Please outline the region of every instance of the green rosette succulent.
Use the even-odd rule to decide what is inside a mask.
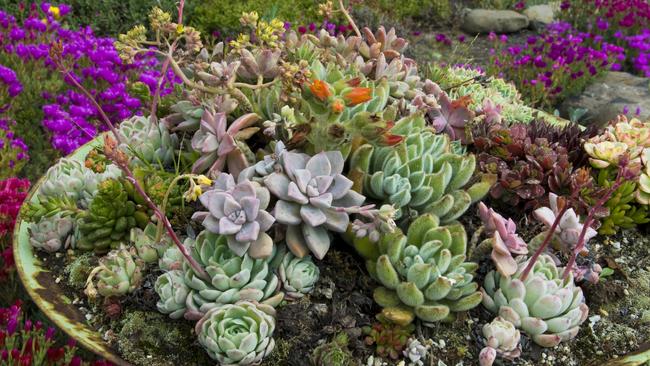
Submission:
[[[103,297],[116,296],[122,296],[135,290],[139,287],[142,280],[142,274],[141,270],[145,265],[139,258],[135,257],[126,249],[119,249],[110,252],[99,260],[99,266],[93,270],[87,280],[85,293],[90,297],[94,298],[98,292]]]
[[[169,166],[174,162],[175,152],[178,147],[178,136],[175,134],[170,134],[163,124],[157,123],[153,123],[149,117],[135,116],[120,123],[118,132],[123,138],[120,148],[134,157],[129,161],[136,165],[143,165],[156,164],[162,166]]]
[[[414,217],[424,213],[430,213],[438,216],[442,222],[450,222],[461,216],[471,204],[482,198],[489,191],[490,183],[485,181],[478,182],[468,187],[476,166],[475,155],[459,154],[447,135],[436,134],[424,126],[425,122],[421,115],[415,115],[399,121],[390,132],[407,135],[403,143],[393,147],[378,147],[366,144],[357,149],[351,160],[351,174],[356,184],[368,197],[378,200],[383,204],[393,204],[398,210],[395,218]]]
[[[64,217],[60,214],[53,215],[55,216],[41,218],[37,223],[30,223],[28,227],[29,237],[29,241],[32,247],[49,252],[55,252],[65,247],[69,244],[69,239],[73,229],[74,222],[72,218],[68,217]]]
[[[205,349],[211,358],[223,365],[256,365],[274,349],[275,343],[272,337],[275,327],[275,310],[271,306],[245,301],[234,304],[230,304],[212,309],[202,318],[197,323],[195,328],[199,342]]]
[[[375,290],[374,299],[383,308],[382,316],[395,323],[405,325],[417,317],[426,324],[441,321],[448,321],[454,318],[453,312],[466,311],[478,305],[482,297],[473,278],[478,265],[472,262],[465,262],[466,256],[467,237],[464,227],[459,223],[440,227],[438,217],[427,213],[413,221],[405,236],[400,230],[384,235],[378,243],[379,257],[374,261],[371,257],[367,262],[367,267],[371,275],[382,285]]]
[[[292,299],[302,298],[303,296],[312,292],[320,275],[320,271],[317,265],[312,261],[310,256],[306,256],[302,258],[298,258],[289,251],[281,255],[281,260],[277,272],[285,294],[285,298]]]
[[[74,243],[75,247],[85,251],[106,252],[112,248],[117,249],[121,243],[125,243],[129,236],[130,230],[139,224],[144,226],[149,221],[148,216],[145,212],[136,210],[136,204],[128,199],[128,195],[123,185],[118,180],[110,179],[99,184],[98,191],[90,204],[89,209],[78,214],[77,226],[80,235]]]
[[[534,342],[543,347],[553,347],[576,336],[579,330],[579,326],[587,319],[589,310],[581,288],[575,285],[572,272],[567,279],[562,279],[562,274],[550,256],[542,255],[537,260],[528,276],[522,281],[521,276],[528,262],[525,257],[518,257],[518,270],[512,277],[506,277],[494,271],[488,272],[481,290],[483,294],[483,305],[490,311],[497,314],[528,334]]]
[[[360,206],[366,197],[350,189],[354,183],[343,174],[344,162],[342,154],[338,151],[320,152],[312,157],[303,153],[286,152],[281,156],[283,171],[272,173],[264,178],[264,184],[273,195],[278,198],[273,213],[277,222],[287,225],[286,242],[289,249],[298,257],[302,258],[310,252],[318,259],[322,259],[330,248],[330,232],[346,232],[349,222],[349,214],[346,209]]]
[[[158,261],[159,267],[161,270],[168,271],[177,270],[182,268],[185,259],[181,251],[176,245],[172,245],[165,250],[163,254]],[[184,245],[192,242],[192,239],[186,239]]]
[[[185,284],[182,271],[178,270],[173,270],[160,275],[155,282],[154,289],[160,298],[156,305],[158,310],[162,313],[167,314],[173,319],[180,319],[186,313],[186,301],[190,291],[190,288]]]
[[[148,223],[144,230],[137,227],[131,229],[130,236],[130,241],[133,245],[139,258],[140,258],[146,263],[153,263],[159,260],[173,244],[168,235],[163,235],[159,243],[155,241],[157,234],[157,225],[152,223]]]
[[[71,199],[83,208],[87,208],[98,190],[101,182],[108,179],[114,179],[119,178],[122,174],[120,169],[114,165],[108,165],[103,173],[96,173],[85,167],[82,162],[68,158],[61,158],[59,162],[50,168],[45,175],[45,178],[39,188],[38,196],[41,201],[47,200],[51,198],[64,197]]]
[[[191,255],[207,272],[209,279],[204,279],[197,275],[188,263],[184,261],[184,281],[191,291],[187,300],[188,318],[197,319],[209,310],[224,304],[231,304],[241,300],[256,301],[276,306],[283,299],[283,294],[277,291],[279,283],[277,277],[270,267],[270,259],[254,259],[247,254],[240,256],[230,250],[226,236],[219,235],[204,229],[192,243],[188,242]]]

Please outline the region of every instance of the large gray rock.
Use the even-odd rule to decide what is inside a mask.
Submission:
[[[584,123],[592,123],[603,125],[625,111],[629,117],[635,117],[637,110],[641,113],[637,116],[644,121],[650,118],[650,83],[649,79],[622,72],[607,72],[604,76],[591,84],[581,95],[569,98],[563,102],[560,108],[563,115],[568,115],[571,109],[584,108],[588,110],[583,119]]]
[[[548,4],[544,4],[538,5],[531,6],[524,10],[523,14],[528,18],[530,22],[536,22],[545,24],[549,24],[554,21],[554,10],[552,6]]]
[[[512,33],[528,27],[529,21],[527,17],[514,11],[508,10],[498,10],[474,9],[468,11],[463,18],[461,29],[470,34],[485,33],[493,32],[498,33]]]

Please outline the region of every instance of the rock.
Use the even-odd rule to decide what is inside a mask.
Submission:
[[[548,4],[541,5],[537,5],[531,6],[524,10],[523,14],[528,18],[530,22],[534,23],[538,23],[549,24],[554,21],[554,11],[552,6]]]
[[[485,33],[493,32],[498,33],[512,33],[528,27],[529,21],[527,17],[514,11],[508,10],[498,10],[474,9],[467,12],[463,18],[461,29],[470,34]]]
[[[574,97],[567,98],[559,108],[563,115],[568,116],[571,110],[579,108],[588,109],[581,122],[583,123],[603,125],[615,118],[620,114],[625,114],[629,117],[637,117],[644,121],[650,118],[650,81],[646,78],[635,76],[628,72],[605,72],[603,77],[590,84],[582,94]]]

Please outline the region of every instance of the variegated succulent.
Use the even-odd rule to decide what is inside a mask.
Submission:
[[[312,157],[303,153],[287,152],[282,157],[283,172],[273,172],[264,178],[264,184],[273,195],[278,198],[272,213],[278,222],[287,226],[286,238],[287,246],[299,259],[312,252],[316,258],[322,259],[330,248],[330,231],[342,233],[346,231],[349,223],[349,214],[346,209],[361,205],[365,199],[362,195],[352,190],[352,181],[343,175],[344,161],[342,154],[338,151],[320,152]]]
[[[406,135],[405,142],[394,147],[375,147],[369,144],[361,146],[354,154],[351,161],[351,173],[357,184],[369,198],[373,198],[383,203],[392,204],[398,209],[397,218],[415,217],[420,214],[431,213],[440,217],[443,222],[449,222],[459,217],[469,208],[470,204],[477,201],[487,193],[491,185],[488,181],[482,181],[469,186],[476,164],[474,156],[455,153],[453,146],[448,136],[436,134],[424,127],[424,119],[420,114],[399,121],[392,130],[393,133]]]

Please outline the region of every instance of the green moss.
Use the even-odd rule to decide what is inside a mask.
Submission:
[[[121,321],[121,329],[118,336],[118,348],[124,358],[135,365],[159,366],[166,365],[210,365],[214,363],[198,345],[196,338],[192,331],[192,323],[183,320],[175,321],[162,314],[154,312],[132,311],[126,313]]]
[[[84,253],[73,260],[68,264],[64,270],[64,272],[67,276],[68,281],[68,285],[76,289],[82,289],[85,287],[85,283],[90,273],[94,267],[94,263],[96,262],[95,257],[92,253]]]

